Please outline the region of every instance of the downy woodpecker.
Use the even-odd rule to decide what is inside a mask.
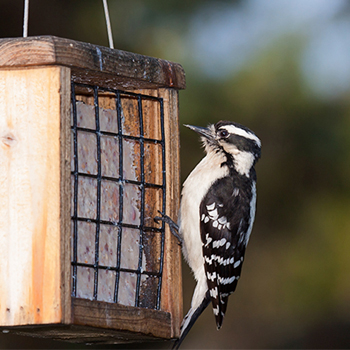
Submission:
[[[181,325],[181,332],[179,340],[175,343],[174,348],[178,348],[196,320],[211,301],[218,330],[222,326],[229,295],[234,292],[241,272],[244,255],[252,229],[256,207],[256,175],[254,167],[261,154],[261,143],[258,137],[249,129],[237,123],[229,121],[220,121],[214,125],[210,125],[206,128],[188,125],[184,125],[200,134],[205,149],[206,155],[190,174],[183,185],[178,227],[169,217],[163,216],[162,219],[169,224],[172,232],[178,237],[182,244],[183,255],[191,268],[197,283],[192,299],[191,306]]]

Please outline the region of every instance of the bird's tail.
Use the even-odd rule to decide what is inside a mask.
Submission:
[[[184,318],[182,322],[181,329],[180,337],[179,338],[175,343],[172,349],[179,349],[180,346],[182,342],[198,318],[211,301],[209,291],[207,291],[204,298],[198,307],[191,306],[190,310],[188,312]]]

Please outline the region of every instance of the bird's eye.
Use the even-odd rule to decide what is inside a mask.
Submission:
[[[227,130],[223,129],[224,130],[220,130],[219,133],[218,132],[220,138],[227,138],[229,136],[229,132]]]

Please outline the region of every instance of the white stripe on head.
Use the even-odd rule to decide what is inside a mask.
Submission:
[[[259,147],[261,147],[261,142],[259,138],[254,134],[236,126],[232,125],[224,125],[219,128],[227,130],[230,134],[235,134],[252,140],[256,142]]]

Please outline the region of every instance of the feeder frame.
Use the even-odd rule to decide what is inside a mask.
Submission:
[[[101,88],[157,96],[163,103],[166,177],[166,214],[176,220],[180,197],[179,162],[178,91],[185,88],[185,76],[182,67],[178,64],[163,60],[99,46],[51,36],[39,36],[24,38],[0,39],[0,156],[3,160],[0,178],[0,214],[2,218],[0,225],[0,327],[17,333],[78,342],[91,342],[114,343],[175,338],[179,336],[182,312],[181,257],[179,245],[166,226],[164,240],[164,256],[160,302],[157,310],[72,297],[71,234],[71,107],[72,82]],[[20,262],[29,262],[31,266],[22,266]],[[26,234],[21,233],[24,225]]]

